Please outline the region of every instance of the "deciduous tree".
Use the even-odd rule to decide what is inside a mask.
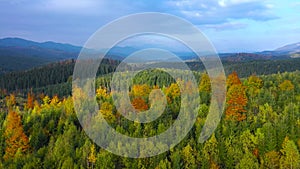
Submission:
[[[227,99],[226,101],[227,105],[226,110],[226,120],[241,121],[245,119],[246,119],[246,113],[245,115],[246,110],[245,108],[247,104],[248,100],[246,96],[245,87],[241,84],[237,84],[230,86],[227,93]]]
[[[132,102],[133,107],[137,110],[139,111],[143,111],[148,110],[149,106],[148,105],[143,98],[139,97],[137,98],[135,98]]]
[[[279,85],[280,90],[285,91],[290,91],[294,89],[294,86],[290,80],[285,80],[280,84]]]
[[[5,131],[6,145],[4,159],[8,159],[13,158],[16,154],[18,152],[22,154],[27,152],[29,149],[29,143],[28,138],[24,133],[20,115],[13,111],[10,111],[8,115],[6,121],[6,127]]]

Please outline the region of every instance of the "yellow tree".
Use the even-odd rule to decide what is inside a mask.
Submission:
[[[210,79],[207,73],[203,73],[201,76],[201,80],[199,86],[199,91],[202,92],[211,92],[211,86]]]
[[[60,101],[57,95],[54,95],[52,99],[51,100],[50,104],[52,105],[56,105],[60,103]]]
[[[197,168],[196,163],[195,152],[192,147],[188,144],[187,146],[182,149],[182,155],[184,163],[184,168],[187,169],[193,169]]]
[[[104,100],[108,99],[109,97],[109,95],[106,89],[107,88],[101,87],[96,90],[96,95],[97,99]]]
[[[269,168],[280,168],[280,153],[275,151],[272,151],[265,153],[264,158],[264,167]]]
[[[300,168],[300,155],[296,145],[295,144],[293,140],[289,140],[289,139],[290,138],[286,137],[282,145],[281,153],[282,155],[280,159],[280,168]]]
[[[8,114],[6,121],[6,127],[5,131],[6,145],[4,159],[6,160],[15,157],[16,153],[21,154],[26,153],[26,150],[27,152],[29,148],[29,144],[28,137],[24,134],[23,130],[23,127],[21,122],[21,118],[16,112],[12,111]]]
[[[248,91],[251,96],[251,97],[255,97],[260,91],[260,90],[263,86],[263,80],[255,75],[251,75],[248,79],[247,81]]]
[[[241,82],[236,71],[233,72],[233,73],[228,76],[226,83],[227,87],[229,87],[233,85],[241,84]]]
[[[167,99],[168,103],[173,103],[176,99],[180,97],[181,94],[180,89],[178,85],[179,84],[173,83],[169,86],[171,87],[168,87],[166,91]]]
[[[280,90],[285,91],[290,91],[294,89],[294,86],[290,80],[284,80],[279,86]]]
[[[180,108],[180,100],[181,92],[178,84],[176,83],[172,83],[166,90],[167,102],[170,107],[172,112],[179,112]]]
[[[14,94],[10,94],[10,96],[7,96],[6,99],[6,104],[9,110],[10,108],[10,111],[13,107],[14,106],[16,105],[16,99]]]
[[[211,82],[209,77],[207,73],[203,73],[201,76],[201,78],[199,86],[199,91],[201,99],[202,99],[202,103],[210,104],[209,103],[211,91]]]
[[[146,84],[142,84],[144,85],[133,85],[131,93],[134,95],[132,96],[139,97],[144,97],[148,96],[151,91],[151,88]]]
[[[219,168],[218,163],[219,159],[218,158],[219,154],[218,147],[218,143],[216,139],[214,132],[211,137],[205,144],[202,151],[203,151],[204,156],[209,162],[210,168]]]
[[[110,122],[111,122],[111,123],[115,121],[116,119],[115,115],[113,113],[113,104],[112,106],[109,102],[105,102],[101,104],[100,112],[105,119]]]
[[[248,100],[246,94],[245,88],[238,77],[236,72],[234,72],[228,77],[227,82],[227,86],[228,90],[227,93],[227,97],[226,102],[227,106],[225,114],[226,114],[226,120],[241,121],[245,119],[246,119],[246,115],[244,113],[246,112],[245,107],[247,104]]]
[[[94,168],[94,165],[96,161],[95,146],[93,143],[92,146],[90,148],[90,153],[88,157],[88,161],[91,165],[91,168]]]

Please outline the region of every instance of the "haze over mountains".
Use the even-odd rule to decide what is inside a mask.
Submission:
[[[83,47],[66,44],[58,43],[49,41],[40,43],[19,38],[5,38],[0,40],[0,73],[15,71],[26,70],[35,67],[43,65],[48,63],[72,59],[76,59],[82,48]],[[275,60],[290,59],[295,58],[300,56],[300,43],[295,43],[280,47],[272,51],[267,51],[252,53],[223,53],[219,54],[223,61],[238,61],[265,60]],[[139,48],[131,47],[115,47],[111,49],[107,56],[112,59],[121,60],[125,57],[134,52],[140,50]],[[185,52],[177,52],[174,53],[180,57],[184,60],[191,60],[195,59],[195,55],[191,53]],[[152,61],[149,59],[146,61]]]

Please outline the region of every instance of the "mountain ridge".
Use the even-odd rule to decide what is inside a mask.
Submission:
[[[71,44],[65,43],[60,43],[51,41],[41,42],[37,42],[20,38],[14,37],[9,37],[7,38],[0,39],[0,74],[7,72],[24,70],[54,62],[72,59],[76,59],[80,52],[83,47],[77,46]],[[266,51],[250,53],[220,53],[219,55],[222,61],[237,62],[241,62],[259,60],[279,60],[296,58],[300,56],[300,42],[296,43],[290,44],[277,48],[272,51]],[[142,49],[126,46],[121,47],[117,46],[111,49],[110,49],[106,56],[111,59],[118,60],[122,60],[129,55]],[[193,53],[189,52],[177,52],[179,51],[173,53],[177,55],[183,60],[188,61],[193,60],[197,60],[197,56]],[[96,54],[102,54],[107,50],[103,49],[98,51],[92,51]]]

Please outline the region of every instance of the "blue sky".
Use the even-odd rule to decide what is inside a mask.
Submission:
[[[198,27],[211,41],[216,48],[218,52],[249,52],[256,51],[271,50],[286,44],[300,42],[300,1],[296,0],[163,0],[101,0],[32,0],[0,0],[0,37],[19,37],[36,41],[52,41],[82,45],[98,29],[102,26],[122,16],[139,12],[160,12],[172,14],[188,20]]]

